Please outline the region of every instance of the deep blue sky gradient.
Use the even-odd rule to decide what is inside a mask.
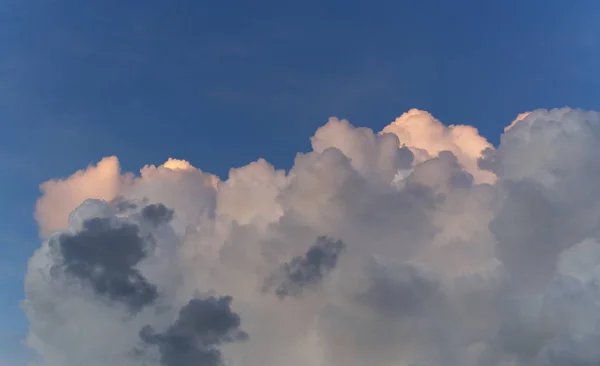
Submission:
[[[22,297],[22,280],[28,256],[39,246],[32,216],[39,183],[50,178],[67,175],[107,155],[118,155],[125,170],[136,171],[145,164],[160,164],[170,157],[184,158],[203,169],[226,177],[228,169],[262,157],[282,168],[288,168],[297,152],[309,150],[309,136],[332,115],[347,118],[354,124],[379,129],[412,107],[428,110],[447,124],[473,124],[495,144],[504,128],[518,113],[536,108],[568,106],[600,110],[600,2],[596,0],[410,1],[249,1],[3,0],[0,4],[0,248],[0,359],[22,359],[23,351],[16,347],[18,338],[26,333],[26,323],[17,303]]]

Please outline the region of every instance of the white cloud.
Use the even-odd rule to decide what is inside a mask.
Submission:
[[[161,166],[145,166],[138,175],[120,173],[117,158],[109,158],[68,178],[44,183],[35,214],[46,240],[30,261],[26,282],[25,310],[30,323],[29,345],[41,355],[41,366],[112,365],[187,365],[200,358],[211,365],[220,360],[229,365],[264,366],[414,365],[485,366],[561,366],[569,364],[596,365],[600,360],[597,348],[600,295],[598,289],[600,205],[597,183],[600,166],[594,154],[600,139],[600,113],[566,109],[532,111],[506,130],[496,149],[471,126],[445,126],[425,111],[411,110],[378,133],[332,117],[311,139],[313,151],[298,155],[290,171],[278,170],[262,159],[231,171],[224,182],[182,160],[171,159]],[[278,297],[268,281],[276,273],[285,277],[281,282],[295,290]],[[344,242],[344,250],[329,252],[320,235]],[[177,338],[182,342],[179,354],[169,351]],[[219,323],[206,323],[218,315]]]
[[[518,114],[516,118],[510,124],[504,128],[504,132],[506,133],[507,132],[512,128],[519,122],[523,120],[532,113],[530,112],[525,112]]]
[[[118,158],[114,156],[103,159],[94,166],[90,165],[84,170],[79,170],[68,178],[51,180],[43,183],[40,187],[42,194],[36,205],[36,217],[42,234],[47,235],[66,227],[68,216],[73,210],[87,198],[93,198],[111,200],[118,194],[126,180],[128,176],[121,176]]]
[[[494,175],[489,172],[480,170],[478,166],[477,161],[481,156],[483,150],[493,147],[484,137],[480,136],[478,131],[475,127],[466,125],[455,125],[445,126],[428,112],[416,109],[412,109],[403,114],[383,129],[380,133],[391,133],[397,135],[401,145],[410,148],[415,154],[417,161],[423,161],[436,156],[443,151],[449,151],[453,153],[465,170],[474,176],[477,182],[491,183],[495,180]]]

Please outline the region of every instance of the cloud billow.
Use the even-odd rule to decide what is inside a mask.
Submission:
[[[224,181],[181,160],[171,159],[161,166],[147,165],[137,175],[121,171],[117,157],[109,157],[69,177],[43,182],[35,213],[43,243],[29,261],[23,306],[30,326],[26,342],[39,356],[39,366],[186,366],[190,365],[299,366],[429,365],[434,366],[552,366],[599,365],[600,278],[600,162],[596,153],[600,140],[600,112],[563,108],[528,112],[518,116],[503,133],[499,146],[493,146],[472,126],[446,126],[426,111],[411,109],[378,132],[333,117],[313,134],[310,152],[298,154],[290,170],[278,169],[262,159],[232,170]]]

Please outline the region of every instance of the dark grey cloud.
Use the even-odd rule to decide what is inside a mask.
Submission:
[[[595,335],[562,335],[555,338],[550,342],[537,358],[537,364],[544,366],[596,366],[600,364],[600,349],[598,345],[600,341],[600,336]]]
[[[110,202],[111,206],[113,206],[117,212],[126,212],[128,211],[135,210],[139,207],[138,203],[132,201],[128,199],[123,196],[118,196],[115,198]]]
[[[175,212],[164,205],[160,203],[157,204],[151,204],[144,207],[141,212],[143,218],[151,223],[156,226],[162,223],[167,223],[171,221]]]
[[[358,302],[369,307],[379,314],[386,316],[416,316],[427,309],[425,308],[441,301],[443,297],[440,289],[440,285],[436,279],[426,275],[419,267],[405,263],[399,264],[383,264],[373,260],[368,262],[367,269],[368,286],[356,295]]]
[[[247,340],[248,336],[244,331],[240,330],[241,321],[239,315],[231,310],[232,296],[212,297],[204,299],[193,299],[180,310],[178,319],[164,332],[158,333],[150,326],[144,327],[140,332],[140,337],[146,344],[158,346],[160,354],[161,364],[165,366],[218,366],[223,364],[222,355],[218,346],[224,343]]]
[[[496,166],[496,159],[495,150],[491,148],[485,148],[481,153],[481,157],[477,159],[478,166],[480,169],[489,171],[493,172],[497,169]]]
[[[305,287],[318,284],[329,272],[335,268],[340,254],[344,249],[345,245],[342,241],[323,236],[317,238],[316,242],[307,252],[304,256],[295,257],[289,262],[284,264],[270,277],[266,281],[264,290],[268,291],[273,287],[276,295],[282,298],[299,295]]]
[[[56,271],[61,269],[68,275],[79,279],[89,284],[95,293],[126,305],[132,311],[138,311],[145,306],[154,303],[158,295],[156,286],[148,282],[136,268],[138,264],[146,255],[145,248],[146,244],[139,234],[139,229],[136,225],[125,223],[116,223],[112,220],[107,218],[94,218],[84,222],[82,230],[74,234],[63,234],[54,240],[52,245],[58,249],[63,260],[52,268]]]

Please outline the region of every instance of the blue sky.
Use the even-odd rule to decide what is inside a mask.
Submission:
[[[0,223],[0,362],[22,358],[23,352],[16,347],[27,326],[18,305],[27,258],[39,244],[32,215],[39,183],[51,177],[65,176],[107,155],[118,155],[125,170],[136,171],[145,164],[160,164],[170,156],[187,159],[199,168],[225,176],[229,168],[263,157],[279,167],[289,167],[296,152],[309,149],[309,136],[333,114],[378,130],[403,112],[414,107],[430,111],[446,124],[472,124],[495,144],[504,126],[520,112],[538,108],[568,106],[600,110],[600,26],[597,21],[600,5],[596,0],[566,1],[372,1],[244,1],[214,2],[185,0],[157,1],[3,0],[0,4],[0,191],[1,202]]]

